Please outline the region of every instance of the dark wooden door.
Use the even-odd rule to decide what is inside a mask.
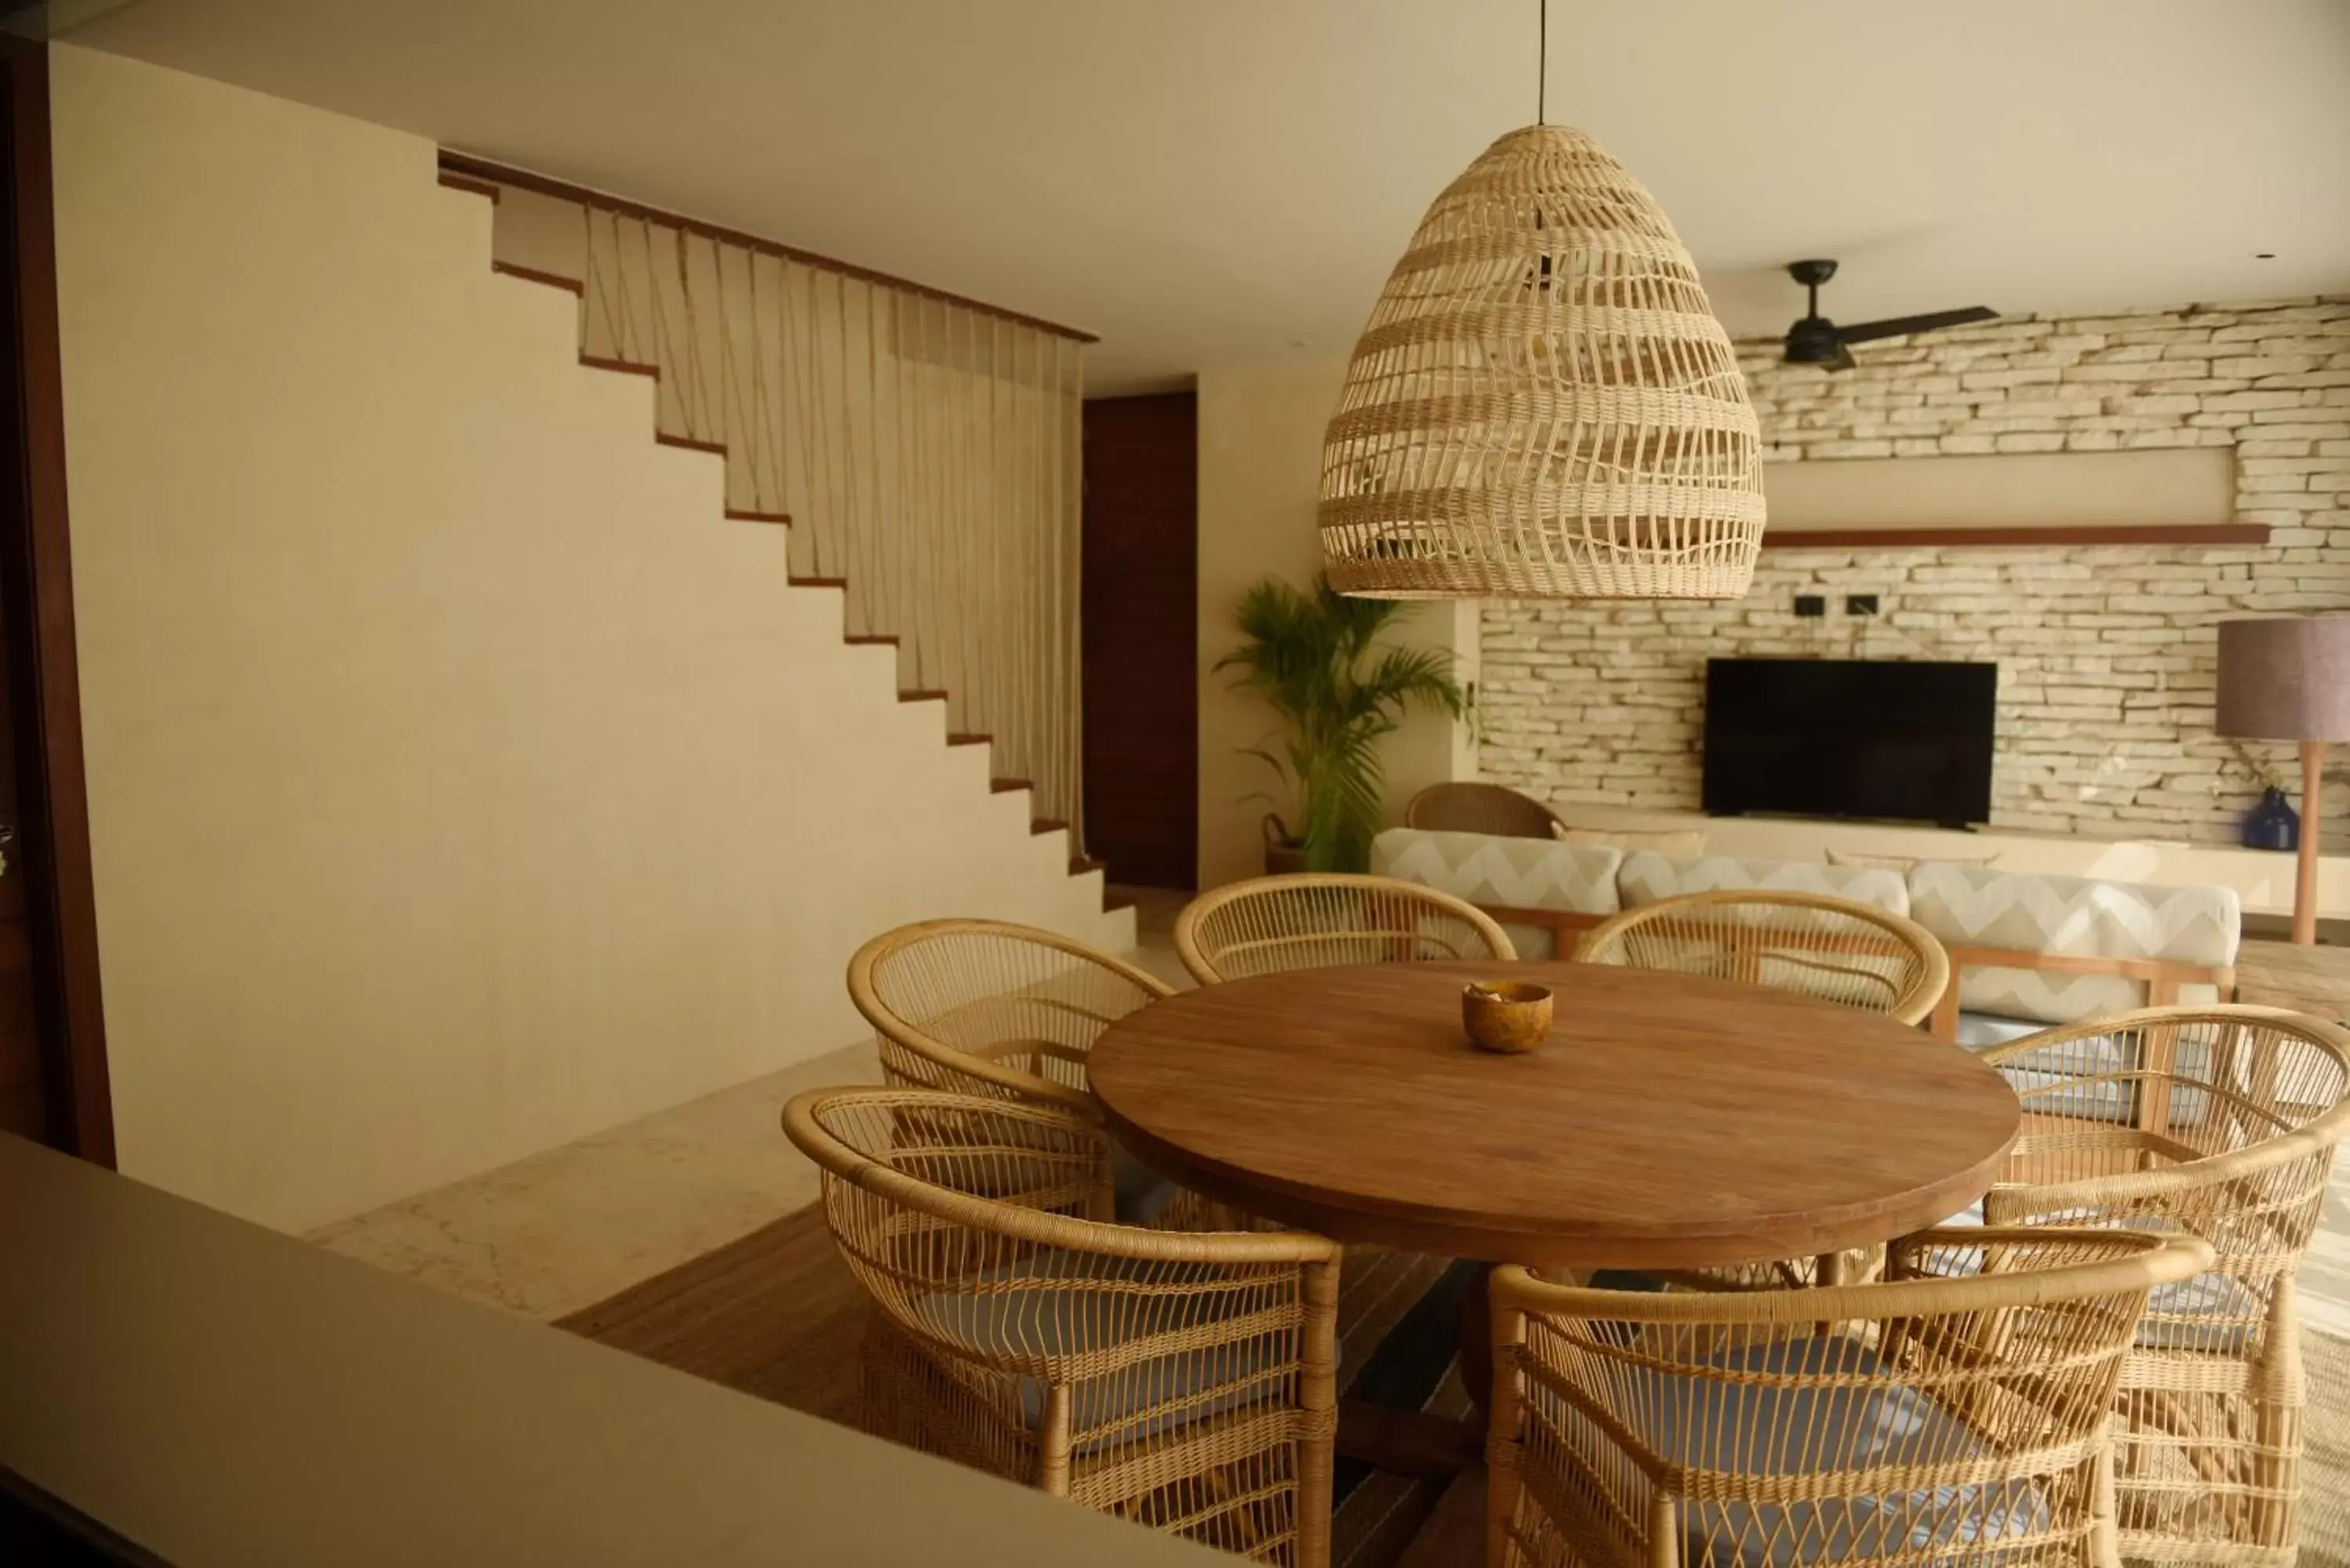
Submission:
[[[51,1132],[45,1056],[34,988],[34,952],[21,853],[15,825],[19,821],[16,709],[6,666],[6,638],[0,635],[0,738],[7,742],[7,766],[0,766],[0,1130],[47,1142]]]
[[[1107,862],[1109,881],[1190,889],[1196,877],[1198,828],[1197,444],[1196,396],[1188,392],[1096,400],[1085,403],[1082,611],[1085,834],[1087,855]]]
[[[106,1165],[114,1163],[82,753],[67,506],[63,414],[57,310],[47,45],[0,34],[0,853],[7,862],[0,874],[0,1131],[25,1135]]]

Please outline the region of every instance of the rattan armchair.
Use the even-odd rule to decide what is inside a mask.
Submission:
[[[847,984],[853,1003],[876,1031],[886,1081],[980,1096],[1018,1098],[1091,1112],[1084,1068],[1087,1053],[1108,1024],[1172,990],[1132,964],[1049,930],[993,920],[945,919],[900,927],[868,941],[851,959]]]
[[[2024,1129],[1982,1208],[1988,1223],[2179,1225],[2216,1247],[2216,1267],[2185,1284],[2158,1291],[2124,1374],[2117,1400],[2116,1465],[2122,1554],[2159,1562],[2289,1564],[2297,1550],[2304,1384],[2293,1282],[2319,1220],[2337,1144],[2350,1128],[2350,1033],[2318,1020],[2267,1007],[2156,1008],[2024,1036],[1985,1054],[2016,1090],[2025,1107]]]
[[[1886,1282],[1801,1291],[1719,1294],[1591,1290],[1546,1282],[1517,1267],[1493,1274],[1495,1368],[1489,1440],[1489,1568],[1592,1564],[1783,1568],[1818,1564],[2074,1564],[2112,1568],[2110,1452],[2105,1436],[2115,1389],[2150,1290],[2208,1267],[2211,1249],[2197,1238],[2133,1231],[1960,1230],[1923,1233],[1891,1247]],[[1943,1278],[1970,1258],[1970,1277]]]
[[[1171,1233],[1107,1223],[1108,1141],[1095,1124],[1037,1106],[888,1088],[816,1091],[795,1098],[783,1114],[789,1138],[822,1168],[826,1220],[847,1266],[876,1304],[862,1355],[866,1424],[873,1432],[1107,1512],[1269,1563],[1322,1568],[1329,1558],[1339,1246],[1302,1233]]]
[[[1202,984],[1288,971],[1346,965],[1487,958],[1513,961],[1517,955],[1508,937],[1490,916],[1461,899],[1419,885],[1365,874],[1311,873],[1268,877],[1234,883],[1201,895],[1180,910],[1173,929],[1173,944],[1185,969]]]
[[[1951,980],[1951,961],[1938,940],[1917,923],[1887,910],[1826,895],[1773,889],[1742,888],[1703,892],[1665,899],[1613,917],[1589,932],[1576,956],[1583,961],[1717,977],[1793,991],[1853,1008],[1881,1012],[1912,1025],[1926,1022]]]
[[[1506,786],[1480,783],[1440,783],[1420,789],[1406,805],[1404,821],[1407,827],[1426,831],[1461,832],[1550,840],[1560,819],[1549,806]]]

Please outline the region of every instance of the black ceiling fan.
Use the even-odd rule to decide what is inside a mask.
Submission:
[[[1995,319],[1999,312],[1981,306],[1839,327],[1818,313],[1817,289],[1835,275],[1838,265],[1834,259],[1809,259],[1789,265],[1788,275],[1810,292],[1806,315],[1789,328],[1783,344],[1785,363],[1823,366],[1831,372],[1852,369],[1856,365],[1847,345]]]

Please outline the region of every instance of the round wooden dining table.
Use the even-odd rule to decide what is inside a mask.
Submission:
[[[1119,1142],[1165,1175],[1233,1207],[1334,1238],[1476,1261],[1555,1268],[1677,1268],[1819,1257],[1824,1283],[1840,1253],[1934,1224],[1983,1195],[2021,1125],[2021,1105],[2002,1078],[1962,1048],[1886,1018],[1792,993],[1709,978],[1574,962],[1479,961],[1297,971],[1220,983],[1153,1002],[1110,1025],[1089,1051],[1087,1078]],[[1338,1450],[1378,1466],[1438,1475],[1474,1463],[1484,1438],[1482,1419],[1461,1423],[1347,1399],[1339,1407]],[[1460,1012],[1464,983],[1502,977],[1552,988],[1555,1023],[1545,1045],[1528,1054],[1490,1054],[1467,1043]],[[1492,1371],[1485,1270],[1476,1274],[1461,1303],[1461,1376],[1482,1412]]]
[[[1887,1018],[1783,992],[1700,977],[1571,962],[1475,961],[1297,971],[1206,986],[1141,1008],[1108,1027],[1088,1054],[1087,1079],[1118,1139],[1141,1159],[1211,1199],[1334,1238],[1487,1262],[1548,1267],[1658,1268],[1732,1264],[1836,1252],[1927,1227],[1982,1196],[2021,1123],[2020,1103],[1999,1075],[1961,1048]],[[1466,1042],[1459,1002],[1465,981],[1503,977],[1550,986],[1556,1020],[1546,1045],[1522,1056],[1484,1053]]]

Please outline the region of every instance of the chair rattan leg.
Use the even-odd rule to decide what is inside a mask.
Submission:
[[[1523,1315],[1513,1312],[1493,1314],[1491,1333],[1493,1347],[1486,1458],[1488,1495],[1484,1561],[1487,1568],[1506,1568],[1512,1557],[1511,1525],[1523,1484],[1520,1435],[1523,1369],[1518,1351],[1523,1332]]]
[[[1336,1325],[1339,1264],[1333,1262],[1307,1265],[1302,1272],[1301,1293],[1305,1313],[1301,1347],[1300,1402],[1306,1418],[1307,1432],[1296,1446],[1296,1568],[1326,1568],[1330,1561],[1336,1416],[1336,1382],[1337,1355]]]
[[[1072,1390],[1068,1385],[1056,1383],[1047,1388],[1042,1429],[1039,1435],[1036,1487],[1054,1496],[1067,1496],[1070,1488]]]

